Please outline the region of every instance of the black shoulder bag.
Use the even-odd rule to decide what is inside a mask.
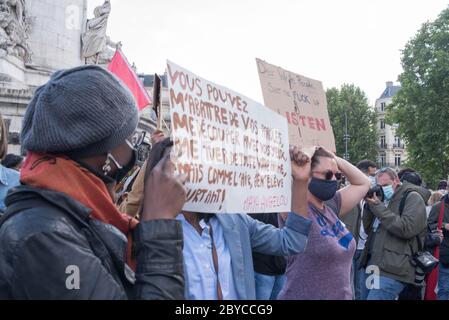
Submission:
[[[419,274],[421,279],[422,273],[428,274],[434,270],[439,264],[439,260],[434,257],[430,252],[423,250],[423,245],[420,239],[418,234],[416,238],[418,243],[418,251],[413,254],[412,263],[417,269],[417,274]],[[405,202],[407,197],[412,191],[407,191],[403,196],[401,200],[399,208],[399,213],[401,217],[405,206]],[[421,272],[418,271],[423,271]]]

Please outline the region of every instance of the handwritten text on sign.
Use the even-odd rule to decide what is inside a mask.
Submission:
[[[182,152],[176,164],[178,172],[188,175],[187,188],[187,202],[183,210],[194,212],[213,213],[246,213],[289,212],[291,205],[291,172],[288,139],[288,127],[286,119],[262,105],[226,88],[217,85],[199,77],[169,61],[167,65],[169,81],[169,96],[175,153]]]
[[[289,125],[289,135],[291,144],[301,147],[311,147],[319,145],[327,148],[332,151],[336,152],[335,141],[332,127],[329,119],[326,96],[321,82],[291,72],[270,64],[257,58],[257,64],[264,97],[265,105],[287,118]]]

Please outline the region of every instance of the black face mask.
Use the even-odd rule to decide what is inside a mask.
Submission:
[[[314,196],[322,201],[327,201],[331,199],[335,196],[338,189],[338,181],[336,180],[324,180],[313,177],[309,184],[309,190]]]
[[[122,167],[122,169],[117,169],[117,170],[114,177],[112,178],[118,183],[120,183],[126,176],[135,166],[137,162],[137,151],[135,150],[133,150],[132,156],[131,160],[127,164]]]

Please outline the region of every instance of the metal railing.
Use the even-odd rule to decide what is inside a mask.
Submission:
[[[404,149],[405,147],[406,146],[402,143],[398,143],[400,144],[395,143],[394,145],[393,143],[393,148],[398,149]]]

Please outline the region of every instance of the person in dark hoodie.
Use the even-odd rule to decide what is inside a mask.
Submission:
[[[365,229],[368,235],[368,241],[364,254],[364,264],[371,270],[379,270],[380,275],[377,287],[369,288],[368,300],[395,300],[408,284],[415,284],[416,269],[412,263],[412,256],[418,251],[420,246],[424,248],[424,242],[427,231],[426,204],[430,196],[430,191],[406,181],[401,182],[396,172],[390,168],[382,168],[377,174],[377,184],[383,187],[386,202],[381,202],[375,195],[371,198],[366,198],[367,206],[363,219]],[[404,200],[404,207],[402,213],[399,212],[400,204]]]
[[[134,135],[138,120],[138,112],[133,96],[114,75],[97,66],[84,66],[56,72],[45,86],[38,88],[25,114],[21,138],[27,157],[21,172],[22,185],[11,190],[6,200],[7,210],[0,223],[0,299],[76,300],[99,299],[182,299],[184,292],[183,258],[182,254],[183,238],[181,223],[173,219],[183,207],[185,200],[184,179],[174,175],[174,167],[169,154],[165,154],[145,180],[142,214],[140,222],[118,211],[114,204],[114,187],[134,165],[137,156]]]

